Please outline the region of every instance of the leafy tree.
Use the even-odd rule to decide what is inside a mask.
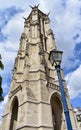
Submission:
[[[2,84],[2,77],[0,75],[0,101],[3,101],[4,99],[2,95],[3,94],[3,90],[1,86]],[[0,69],[3,70],[4,68],[4,66],[1,60],[2,60],[1,54],[0,56]]]

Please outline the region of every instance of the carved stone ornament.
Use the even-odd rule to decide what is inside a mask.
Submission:
[[[11,97],[19,91],[22,90],[22,86],[20,84],[17,88],[12,91],[11,90],[10,97]]]

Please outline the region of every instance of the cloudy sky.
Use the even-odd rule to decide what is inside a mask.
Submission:
[[[18,50],[20,36],[23,31],[24,25],[24,19],[21,17],[27,17],[31,10],[32,9],[28,6],[30,5],[34,6],[35,5],[40,4],[39,9],[47,13],[51,12],[49,16],[51,20],[51,28],[52,28],[55,35],[56,42],[58,49],[63,51],[63,59],[62,66],[64,70],[64,73],[72,104],[74,108],[77,107],[81,107],[81,0],[34,0],[0,0],[0,53],[2,56],[2,60],[5,68],[4,71],[0,71],[1,76],[2,74],[3,79],[3,83],[2,85],[4,94],[4,102],[1,102],[0,105],[0,124],[1,122],[1,117],[3,114],[4,108],[8,98],[8,94],[10,86],[10,82],[11,80],[13,67],[14,61],[15,58]]]

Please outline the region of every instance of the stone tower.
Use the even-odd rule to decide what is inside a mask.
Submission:
[[[56,46],[54,37],[52,29],[50,27],[50,19],[49,19],[47,14],[45,14],[38,9],[38,6],[34,6],[36,7],[32,7],[32,10],[28,17],[25,19],[24,26],[24,31],[21,36],[20,41],[20,45],[18,53],[16,58],[15,61],[13,72],[12,80],[10,88],[9,98],[5,111],[3,118],[2,126],[2,130],[67,130],[64,114],[63,109],[63,107],[60,94],[58,80],[56,71],[54,67],[52,67],[48,59],[50,50],[55,49],[56,49]],[[66,84],[64,78],[62,69],[61,68],[61,73],[63,81],[69,109],[71,117],[73,128],[76,128],[76,126],[72,107],[70,103],[68,91],[66,87]]]

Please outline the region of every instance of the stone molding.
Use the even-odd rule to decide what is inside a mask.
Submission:
[[[43,101],[39,101],[39,102],[35,100],[28,100],[18,106],[19,107],[20,107],[26,103],[31,103],[39,105],[37,104],[43,104],[50,105],[50,103],[48,102]]]
[[[40,126],[38,125],[34,126],[36,125],[26,125],[28,124],[24,125],[20,127],[19,127],[15,130],[19,130],[26,127],[29,128],[27,127],[32,128],[39,128],[43,127],[44,128],[48,128],[53,129],[53,126],[41,125]]]
[[[19,91],[22,90],[22,86],[20,84],[17,88],[12,91],[11,92],[9,98],[10,98],[14,95]]]

